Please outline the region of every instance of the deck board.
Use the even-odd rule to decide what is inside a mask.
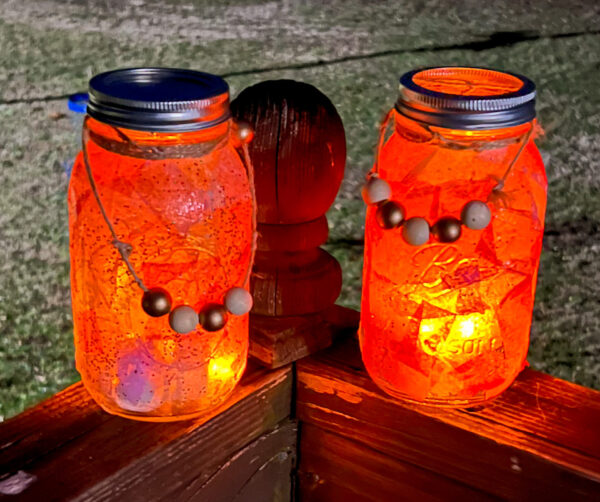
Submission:
[[[159,501],[167,493],[174,494],[170,500],[200,500],[202,494],[198,486],[192,499],[185,492],[190,485],[200,483],[200,487],[247,445],[276,429],[291,416],[292,367],[269,371],[252,366],[226,402],[200,419],[166,423],[133,421],[106,414],[89,399],[81,384],[77,384],[27,412],[0,425],[1,450],[0,455],[0,494],[11,494],[11,500],[39,502],[64,501]],[[295,451],[295,425],[286,427],[289,451]],[[270,449],[258,449],[266,455]],[[242,485],[248,480],[240,479]]]
[[[404,462],[442,475],[491,495],[510,500],[571,500],[575,497],[600,497],[600,429],[594,425],[600,423],[600,393],[530,370],[525,370],[510,388],[487,405],[469,410],[441,409],[401,403],[385,394],[370,379],[362,364],[356,339],[350,339],[328,350],[303,360],[297,365],[297,415],[302,422],[374,450],[381,459]],[[310,470],[312,452],[301,435],[300,448],[300,473]],[[350,477],[347,482],[361,484],[360,478]],[[432,474],[432,488],[436,479]]]

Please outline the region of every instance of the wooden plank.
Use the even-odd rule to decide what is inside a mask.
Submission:
[[[262,316],[252,314],[250,320],[250,353],[260,364],[270,368],[276,368],[297,360],[330,346],[333,340],[355,333],[358,326],[359,319],[358,312],[337,305],[333,305],[322,313],[299,316],[279,317]]]
[[[297,364],[297,415],[300,420],[345,437],[395,459],[427,469],[502,498],[513,500],[575,500],[579,497],[600,498],[600,429],[596,424],[600,424],[600,393],[527,369],[510,388],[488,405],[470,410],[441,409],[400,403],[377,388],[364,370],[356,339],[351,339],[301,361]],[[305,444],[301,441],[301,457]]]
[[[234,454],[221,465],[208,480],[197,478],[181,492],[165,494],[161,500],[187,502],[254,502],[258,501],[289,502],[292,494],[292,471],[295,465],[296,453],[296,444],[298,428],[296,422],[287,420],[273,430],[266,433]]]
[[[77,383],[58,393],[38,405],[27,410],[19,415],[0,424],[0,465],[2,473],[16,472],[24,465],[33,459],[41,457],[51,450],[55,449],[77,437],[85,434],[111,418],[96,405],[81,383]]]
[[[301,430],[302,452],[298,475],[300,499],[315,502],[357,502],[412,501],[427,502],[457,500],[499,500],[499,499],[438,474],[388,456],[363,444],[324,430],[311,424],[304,423]]]
[[[270,371],[251,366],[229,399],[208,415],[196,420],[167,423],[146,423],[129,420],[99,412],[101,419],[91,428],[80,427],[81,435],[72,435],[68,428],[48,426],[47,431],[40,425],[40,433],[45,452],[23,441],[19,428],[20,415],[0,426],[0,436],[8,446],[2,451],[0,493],[12,492],[11,501],[111,501],[115,500],[142,501],[160,500],[165,492],[181,489],[194,480],[210,477],[226,459],[289,416],[291,407],[291,367]],[[36,423],[47,424],[46,410],[60,407],[53,400],[61,400],[65,396],[58,395],[26,414],[27,428]],[[98,413],[97,406],[89,402],[85,406],[94,411],[81,414],[84,418]],[[65,417],[69,414],[70,405],[65,405]],[[10,469],[5,469],[5,458],[9,460]],[[76,389],[71,389],[69,395],[81,393]],[[14,435],[2,432],[5,427]],[[87,423],[87,418],[75,423]],[[26,447],[21,452],[21,442]]]

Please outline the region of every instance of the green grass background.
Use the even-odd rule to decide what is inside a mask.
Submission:
[[[547,224],[536,302],[529,360],[534,368],[600,390],[600,243],[597,236],[600,219],[600,9],[595,1],[467,1],[417,0],[364,2],[318,1],[279,2],[243,1],[208,2],[197,0],[105,0],[93,1],[3,0],[0,16],[0,417],[9,417],[78,379],[74,367],[69,293],[66,194],[67,182],[61,163],[75,154],[77,137],[67,117],[56,118],[67,107],[63,96],[86,88],[88,79],[95,73],[119,67],[148,65],[189,67],[228,76],[233,94],[263,79],[290,78],[312,83],[330,97],[344,120],[348,140],[347,174],[337,199],[328,214],[332,233],[327,248],[341,263],[345,274],[341,304],[359,307],[364,208],[359,196],[360,181],[370,166],[380,118],[396,99],[398,76],[417,66],[455,64],[488,66],[523,73],[535,80],[539,88],[538,113],[547,135],[538,142],[547,163],[549,182]]]

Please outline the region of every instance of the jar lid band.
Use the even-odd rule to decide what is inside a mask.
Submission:
[[[222,78],[215,75],[191,70],[164,68],[129,68],[102,73],[92,78],[89,83],[89,100],[87,111],[90,117],[108,124],[135,130],[157,132],[191,132],[215,126],[230,118],[228,85]]]
[[[535,119],[535,83],[521,75],[482,68],[458,67],[435,67],[408,72],[400,78],[400,95],[395,107],[398,112],[407,117],[429,125],[462,130],[476,130],[497,129],[519,125]]]

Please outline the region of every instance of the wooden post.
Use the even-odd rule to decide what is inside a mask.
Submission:
[[[344,174],[346,148],[344,128],[335,107],[325,95],[309,84],[286,80],[262,82],[245,90],[232,102],[231,109],[235,118],[250,124],[256,133],[249,149],[254,168],[258,208],[258,248],[251,281],[254,303],[250,323],[251,329],[250,354],[267,367],[279,367],[330,345],[335,334],[354,328],[357,319],[348,319],[345,311],[333,305],[341,290],[341,269],[337,261],[319,246],[327,241],[328,225],[325,214],[335,198]]]

